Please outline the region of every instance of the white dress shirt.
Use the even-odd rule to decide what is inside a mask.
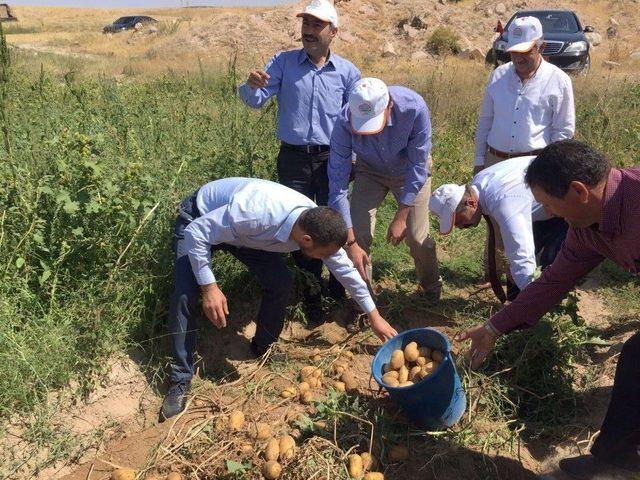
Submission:
[[[504,252],[509,262],[511,275],[517,286],[522,289],[534,279],[534,273],[537,268],[532,223],[538,221],[546,220],[552,217],[545,212],[541,204],[535,201],[532,193],[525,183],[524,178],[526,168],[536,156],[525,156],[503,161],[483,170],[472,179],[471,186],[478,196],[481,211],[492,218],[498,224],[504,245]]]
[[[573,90],[569,76],[557,67],[543,60],[534,76],[523,85],[511,61],[495,69],[490,76],[481,107],[476,133],[476,150],[475,165],[484,165],[487,146],[506,153],[524,153],[543,148],[551,143],[573,137],[575,130],[575,116]]]
[[[190,223],[183,233],[192,269],[198,285],[206,285],[216,281],[211,266],[211,245],[224,244],[272,252],[291,252],[299,249],[298,244],[290,239],[291,230],[301,213],[317,205],[305,196],[285,186],[270,181],[236,177],[218,180],[208,183],[199,189],[196,199],[196,203],[201,216]],[[367,314],[376,308],[364,281],[351,262],[343,248],[336,253],[322,261]]]

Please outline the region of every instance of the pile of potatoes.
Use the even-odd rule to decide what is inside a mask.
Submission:
[[[402,388],[410,386],[423,380],[435,371],[444,358],[443,352],[424,346],[420,346],[415,342],[410,342],[403,350],[399,349],[394,351],[391,356],[390,362],[384,366],[384,373],[382,380],[385,385]]]
[[[384,480],[384,476],[382,473],[373,471],[368,471],[375,467],[375,459],[368,451],[361,454],[352,454],[348,456],[348,466],[347,468],[350,478],[358,480],[362,479],[365,480]]]
[[[278,478],[282,471],[282,465],[277,461],[284,462],[290,460],[295,456],[296,450],[295,439],[286,433],[278,438],[272,437],[269,440],[264,451],[264,457],[266,462],[263,466],[262,472],[264,477],[269,480],[273,480]]]

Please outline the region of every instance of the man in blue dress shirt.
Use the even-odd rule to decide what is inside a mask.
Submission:
[[[360,77],[360,72],[353,64],[330,51],[330,45],[338,30],[338,15],[333,5],[328,0],[313,0],[298,17],[302,17],[301,33],[303,48],[279,53],[272,58],[263,70],[258,69],[251,72],[246,83],[240,87],[239,94],[247,106],[260,109],[271,97],[276,96],[278,103],[278,126],[277,135],[281,142],[277,163],[277,169],[279,182],[305,195],[320,205],[326,205],[328,200],[327,164],[331,134],[340,110],[347,101],[349,90]],[[311,294],[312,289],[308,289],[305,295],[307,311],[312,322],[321,322],[320,294]],[[321,281],[322,264],[319,260],[308,259],[298,253],[294,253],[295,263]],[[329,293],[337,299],[344,298],[344,290],[332,275],[329,282]]]
[[[351,263],[342,247],[347,237],[347,230],[341,215],[328,207],[319,207],[305,196],[285,186],[265,180],[242,178],[227,178],[208,183],[181,203],[174,230],[176,245],[174,292],[170,304],[169,321],[173,358],[170,380],[171,385],[163,403],[161,415],[164,419],[172,417],[184,409],[185,401],[194,371],[193,355],[196,342],[197,321],[200,310],[199,299],[206,317],[218,328],[225,328],[229,309],[227,298],[218,286],[212,267],[212,251],[226,251],[242,262],[258,277],[263,289],[263,294],[257,318],[256,333],[251,342],[251,350],[257,356],[262,355],[281,333],[293,281],[281,253],[296,251],[325,263],[331,272],[349,292],[351,296],[369,316],[372,329],[383,340],[389,339],[397,333],[380,315],[363,279]]]
[[[397,86],[387,87],[380,79],[364,78],[357,82],[350,94],[348,104],[343,108],[332,135],[328,173],[330,185],[329,206],[341,212],[348,228],[347,253],[360,273],[371,282],[371,263],[369,255],[374,233],[377,209],[391,190],[399,206],[387,232],[387,242],[397,246],[405,237],[414,261],[421,288],[430,304],[436,304],[440,299],[441,285],[434,241],[429,234],[428,206],[431,187],[430,170],[431,131],[429,111],[422,97],[408,88]],[[355,177],[350,206],[348,198],[348,184],[352,167],[355,169]],[[353,151],[357,154],[354,168],[351,161]]]

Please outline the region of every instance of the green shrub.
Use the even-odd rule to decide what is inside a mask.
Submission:
[[[431,35],[426,46],[428,51],[433,54],[437,55],[458,54],[461,50],[458,43],[460,39],[458,34],[450,28],[444,27],[438,27]]]

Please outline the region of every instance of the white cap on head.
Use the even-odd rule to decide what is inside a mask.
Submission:
[[[327,0],[313,0],[306,6],[304,11],[295,15],[298,17],[302,17],[305,15],[310,15],[323,21],[331,23],[334,28],[338,28],[338,14],[333,4]]]
[[[447,235],[452,231],[455,223],[455,213],[458,206],[464,195],[466,188],[464,185],[446,184],[441,186],[432,193],[429,204],[429,210],[439,217],[439,230],[441,234]]]
[[[524,53],[528,52],[533,48],[537,41],[543,39],[543,32],[541,23],[538,18],[530,16],[515,18],[509,26],[507,34],[508,35],[507,52]]]
[[[354,133],[365,135],[376,134],[383,130],[387,122],[387,107],[389,103],[389,92],[386,84],[377,78],[367,77],[356,82],[349,95],[349,118],[351,127]]]

